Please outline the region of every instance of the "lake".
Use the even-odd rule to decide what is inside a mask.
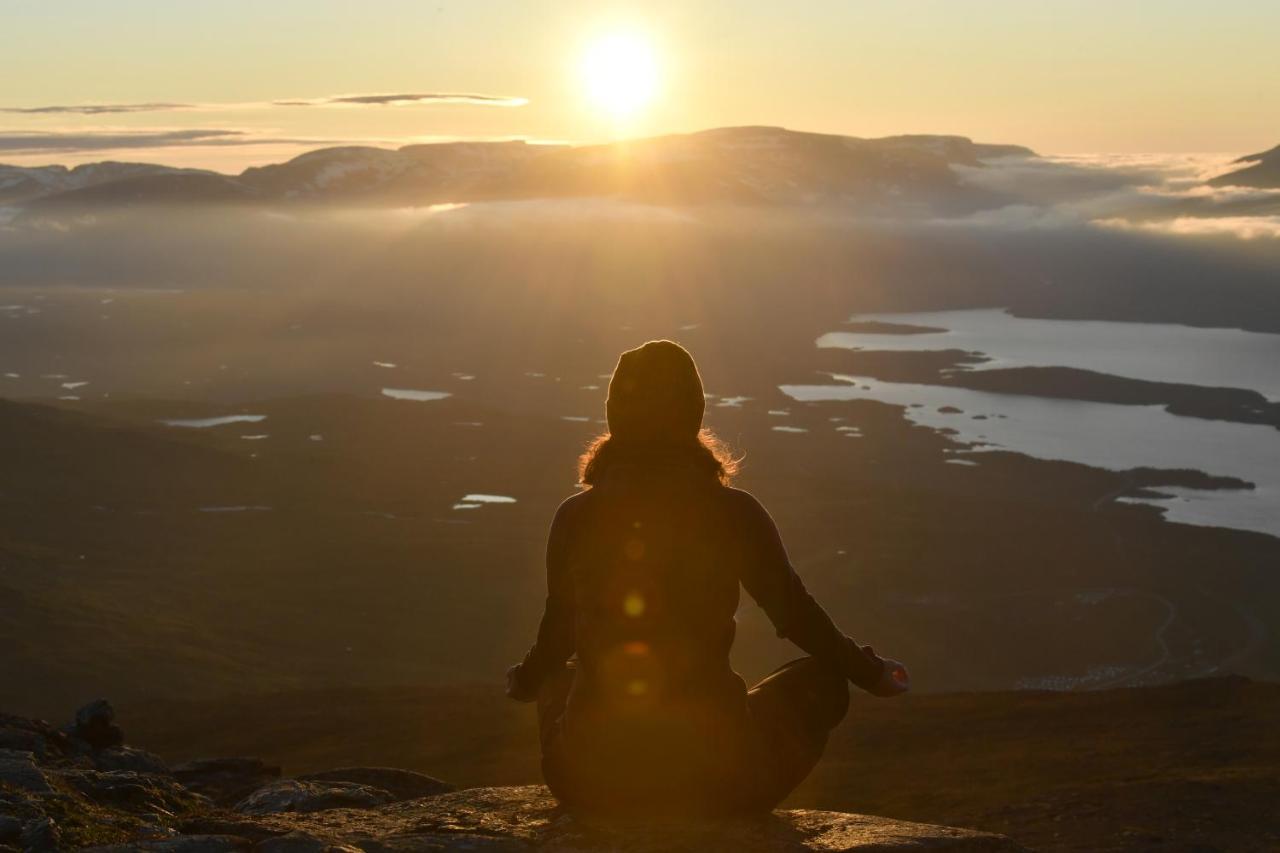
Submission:
[[[1015,318],[999,308],[974,310],[856,315],[850,320],[943,328],[946,332],[906,334],[835,331],[822,335],[816,343],[820,347],[904,351],[960,350],[980,352],[992,360],[975,369],[1032,366],[1070,367],[1143,380],[1256,390],[1272,401],[1280,400],[1280,336],[1232,329],[1211,329],[1165,324]]]
[[[832,384],[780,386],[785,395],[802,402],[871,399],[904,406],[907,419],[935,429],[956,429],[956,441],[979,444],[966,458],[980,461],[981,450],[1002,449],[1040,458],[1065,460],[1113,470],[1141,467],[1194,469],[1214,475],[1232,476],[1255,484],[1255,490],[1207,490],[1161,487],[1164,499],[1125,499],[1162,507],[1171,521],[1258,531],[1280,536],[1280,432],[1272,427],[1176,416],[1157,406],[1120,405],[877,380],[868,377],[832,374]],[[996,310],[859,315],[855,320],[944,328],[945,332],[914,334],[834,332],[819,337],[816,345],[895,351],[957,349],[980,352],[994,359],[983,366],[1067,366],[1147,380],[1248,388],[1275,399],[1280,393],[1280,335],[1156,324],[1020,319]]]

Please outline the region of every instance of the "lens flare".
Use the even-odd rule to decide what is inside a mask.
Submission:
[[[639,592],[633,591],[624,596],[623,607],[624,613],[631,618],[638,618],[643,615],[646,609],[646,603],[644,598]]]

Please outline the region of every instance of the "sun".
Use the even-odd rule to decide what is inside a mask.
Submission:
[[[617,123],[634,117],[653,100],[658,88],[658,68],[653,45],[639,32],[616,32],[597,37],[588,46],[582,58],[581,72],[587,95],[593,107],[607,114]]]

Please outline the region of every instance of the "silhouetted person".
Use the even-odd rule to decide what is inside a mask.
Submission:
[[[563,501],[551,526],[547,551],[548,595],[536,641],[522,662],[508,671],[508,696],[538,703],[545,781],[563,805],[592,811],[713,813],[772,809],[810,772],[820,757],[830,731],[847,714],[849,681],[879,696],[903,693],[910,686],[905,668],[846,637],[808,593],[790,563],[772,518],[751,494],[728,486],[735,462],[702,423],[704,400],[701,378],[689,353],[671,341],[652,341],[621,356],[610,383],[607,405],[608,431],[583,455],[579,474],[585,490]],[[741,585],[765,611],[779,633],[809,655],[781,667],[749,690],[729,662]]]

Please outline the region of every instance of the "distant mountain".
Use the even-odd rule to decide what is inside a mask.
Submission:
[[[1280,144],[1268,151],[1244,156],[1232,162],[1236,164],[1253,164],[1211,179],[1209,183],[1215,186],[1243,186],[1259,188],[1280,188]]]
[[[20,167],[0,164],[0,204],[16,205],[43,197],[139,177],[160,175],[213,174],[202,170],[182,169],[152,164],[104,161],[69,168],[59,165],[36,167]]]
[[[474,195],[474,186],[479,183],[500,182],[526,161],[561,147],[532,145],[519,141],[411,145],[394,150],[363,146],[325,148],[303,154],[285,163],[249,169],[240,175],[239,181],[263,198],[275,200],[312,200],[376,198],[390,202],[445,199],[457,195],[466,200]]]
[[[977,165],[982,147],[960,137],[894,137],[873,140],[793,131],[769,127],[738,127],[593,146],[554,149],[521,164],[499,182],[483,183],[476,187],[484,197],[556,197],[609,196],[654,203],[715,203],[814,204],[852,202],[867,205],[985,206],[988,194],[961,185],[950,165]]]
[[[951,166],[981,166],[986,158],[1035,155],[1021,146],[979,144],[959,136],[901,136],[871,139],[791,131],[772,127],[738,127],[588,146],[538,145],[520,141],[448,143],[406,146],[395,150],[361,146],[333,147],[309,152],[284,163],[252,168],[237,176],[136,164],[96,164],[75,169],[0,167],[0,187],[8,174],[15,190],[0,201],[23,202],[34,211],[151,203],[163,204],[341,202],[377,206],[540,198],[612,197],[654,203],[857,204],[868,206],[967,209],[989,206],[994,198],[985,191],[961,185]],[[83,179],[70,179],[85,169]]]
[[[245,202],[257,200],[257,195],[235,178],[210,172],[190,171],[175,171],[162,173],[142,174],[89,185],[85,187],[52,194],[36,200],[29,206],[39,210],[49,211],[95,207],[120,207],[144,204],[172,204],[183,205]]]
[[[899,135],[880,139],[876,141],[931,151],[943,156],[951,163],[973,166],[979,166],[986,160],[1002,157],[1029,157],[1036,156],[1034,151],[1023,146],[1008,144],[991,144],[975,143],[966,137],[945,135]]]

